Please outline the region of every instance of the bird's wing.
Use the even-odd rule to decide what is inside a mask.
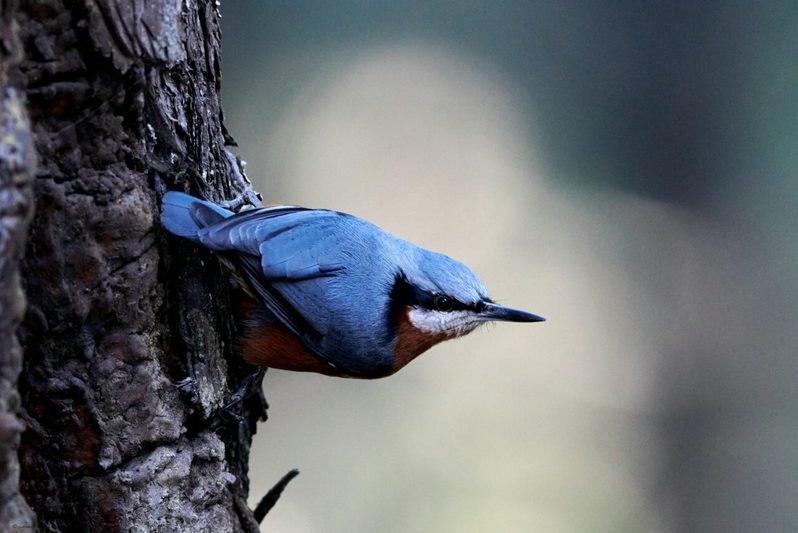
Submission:
[[[281,207],[240,213],[202,230],[200,234],[200,241],[210,248],[219,251],[235,250],[244,253],[261,256],[261,275],[272,281],[278,280],[297,281],[330,275],[344,268],[342,234],[338,226],[341,219],[348,216],[333,211],[317,210],[293,207]]]
[[[236,267],[251,290],[285,327],[300,339],[319,358],[348,375],[358,375],[356,371],[334,364],[322,349],[323,336],[289,298],[273,286],[274,281],[289,284],[320,277],[331,276],[344,269],[344,257],[352,242],[351,235],[339,226],[342,217],[351,221],[352,217],[331,211],[283,207],[245,211],[200,230],[200,241],[210,249],[223,253]]]
[[[355,373],[333,362],[325,354],[321,347],[323,336],[276,290],[259,274],[260,270],[259,258],[248,254],[238,254],[234,261],[245,277],[247,282],[252,290],[260,299],[269,311],[276,317],[279,322],[300,339],[310,351],[333,368],[337,368],[345,374],[355,375]]]

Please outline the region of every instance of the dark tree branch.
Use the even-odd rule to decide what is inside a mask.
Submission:
[[[261,499],[254,511],[254,519],[260,524],[264,518],[277,502],[288,484],[300,473],[298,469],[293,469],[285,474]]]

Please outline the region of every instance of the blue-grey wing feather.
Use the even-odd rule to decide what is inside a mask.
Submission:
[[[259,251],[262,258],[261,267],[266,278],[291,280],[296,281],[330,275],[344,268],[342,253],[345,247],[341,241],[339,228],[335,228],[335,221],[329,215],[308,226],[296,227],[272,236],[269,240],[261,241]]]
[[[377,334],[372,326],[374,320],[382,320],[389,311],[389,296],[395,277],[393,254],[407,253],[410,248],[371,224],[351,216],[332,211],[279,208],[235,215],[201,230],[199,238],[204,245],[216,251],[236,251],[248,258],[245,274],[266,307],[285,325],[302,339],[308,347],[328,363],[332,361],[347,374],[357,376],[382,365],[388,368],[393,357],[388,340]],[[312,331],[322,332],[321,338],[314,342]],[[381,268],[375,268],[375,262],[384,262]]]
[[[336,233],[335,220],[346,215],[330,211],[295,208],[276,208],[272,210],[261,210],[248,216],[246,212],[232,217],[203,230],[200,235],[201,242],[210,248],[221,251],[234,249],[238,251],[261,256],[262,274],[268,279],[300,280],[329,275],[344,267],[340,255],[340,247],[336,245],[334,237]]]
[[[277,291],[264,281],[258,272],[259,268],[259,262],[257,257],[246,254],[242,254],[237,257],[236,263],[246,277],[250,286],[266,307],[286,328],[303,341],[303,342],[313,353],[326,362],[331,364],[330,360],[323,352],[320,346],[322,335]]]

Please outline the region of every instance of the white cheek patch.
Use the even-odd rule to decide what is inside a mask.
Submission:
[[[450,311],[446,312],[419,308],[411,308],[408,314],[410,322],[415,328],[428,333],[446,333],[455,336],[467,334],[477,327],[482,321],[476,314],[470,311]]]

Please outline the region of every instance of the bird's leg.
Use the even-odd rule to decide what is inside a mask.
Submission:
[[[260,194],[255,192],[251,187],[249,189],[232,199],[219,202],[219,205],[224,208],[232,211],[237,212],[246,205],[257,207],[261,205],[260,199]]]
[[[187,393],[194,393],[196,385],[192,377],[187,377],[175,383],[179,391]]]
[[[180,394],[185,396],[192,406],[198,406],[200,402],[198,389],[196,381],[192,377],[188,376],[181,380],[173,382]]]
[[[243,401],[261,389],[263,380],[266,370],[265,368],[259,368],[257,371],[243,378],[238,387],[229,400],[220,410],[224,412],[230,413],[237,409]],[[264,406],[262,416],[265,420],[266,415],[265,411],[268,406]]]
[[[247,177],[244,170],[245,162],[228,150],[224,150],[231,168],[230,177],[234,188],[241,192],[231,200],[221,202],[218,204],[225,208],[236,212],[248,205],[255,207],[261,207],[261,195],[254,190],[250,181]]]

